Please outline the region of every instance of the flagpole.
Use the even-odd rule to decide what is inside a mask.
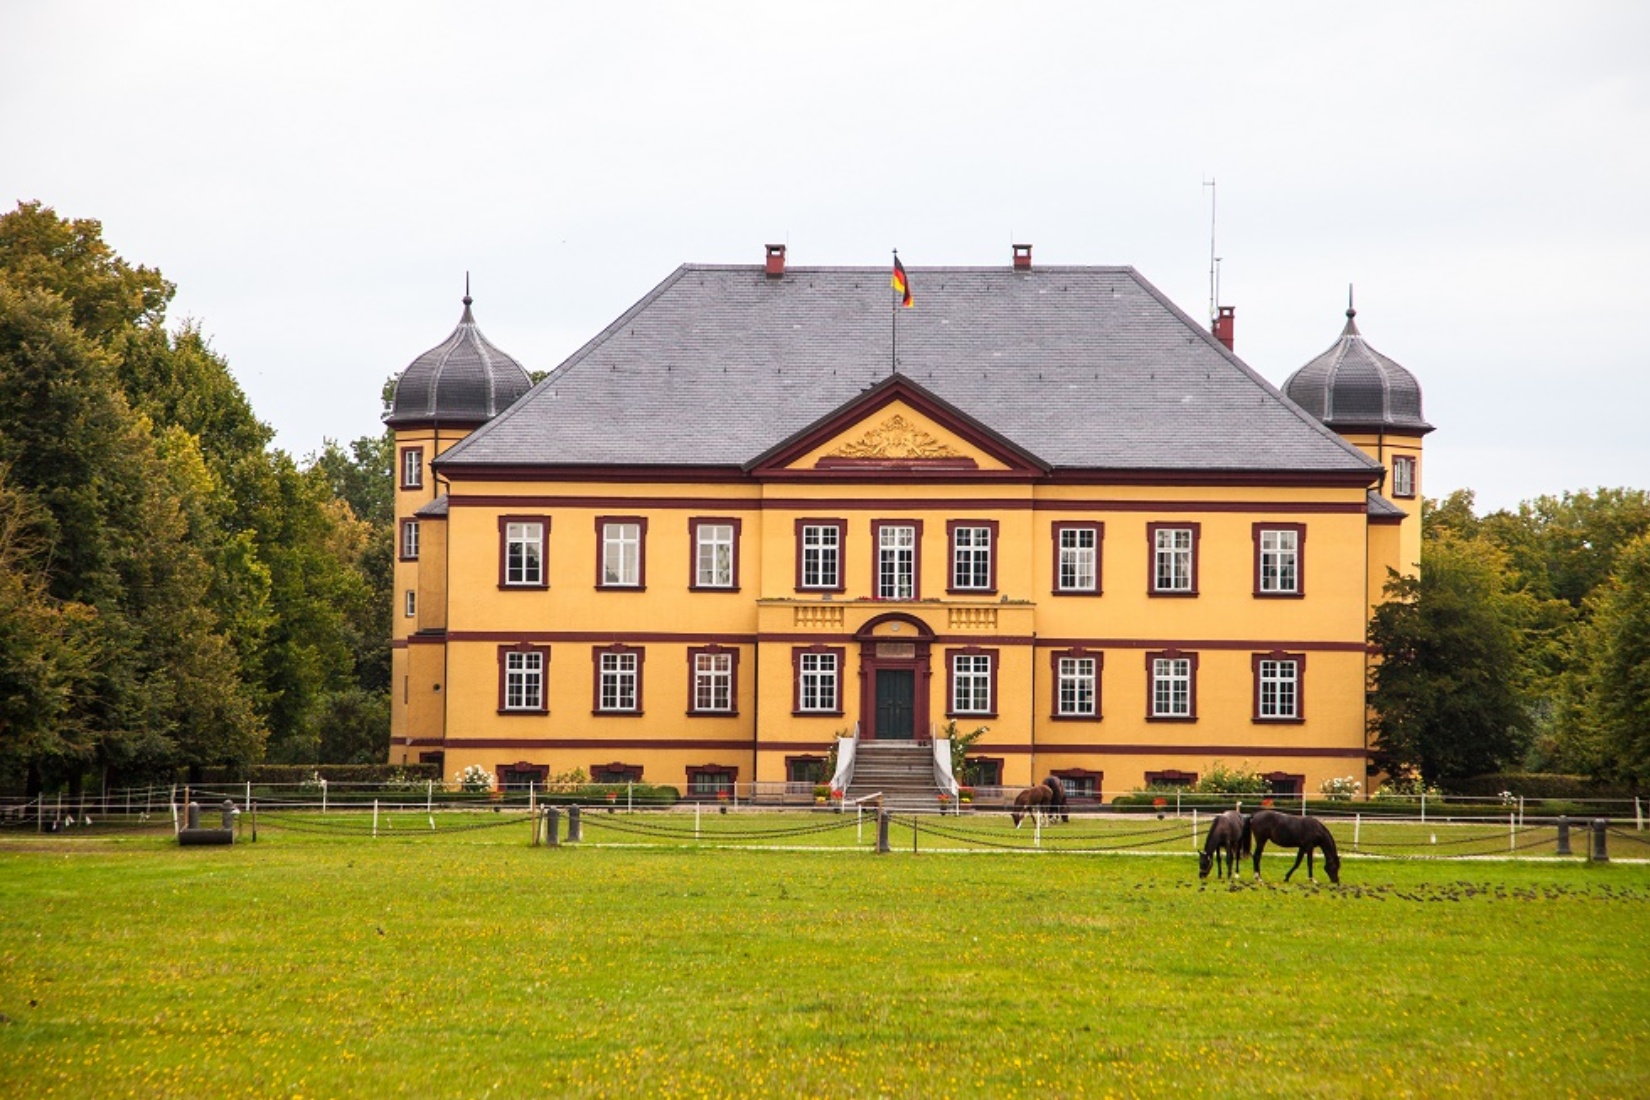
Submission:
[[[899,295],[891,295],[891,374],[898,374],[897,345],[897,336],[899,309]],[[893,251],[894,263],[898,264],[898,256],[897,247]]]

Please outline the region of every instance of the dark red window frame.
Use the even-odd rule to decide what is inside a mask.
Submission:
[[[1253,595],[1258,598],[1277,599],[1304,598],[1304,573],[1307,526],[1303,523],[1255,522],[1252,526],[1253,558]],[[1262,574],[1262,533],[1266,531],[1293,531],[1297,534],[1296,556],[1295,591],[1263,591],[1261,586]]]
[[[819,645],[792,647],[792,683],[793,689],[792,714],[796,717],[841,717],[844,712],[846,647]],[[836,655],[836,706],[834,710],[805,710],[801,709],[802,695],[802,680],[801,657],[806,654],[817,654]]]
[[[919,519],[872,519],[871,524],[871,584],[870,593],[873,599],[901,602],[907,602],[894,597],[881,597],[880,592],[880,532],[885,527],[914,527],[912,586],[912,594],[908,601],[919,601],[922,596],[922,561],[923,521]]]
[[[1305,722],[1304,707],[1304,693],[1306,662],[1306,654],[1278,651],[1251,654],[1252,684],[1252,722],[1271,724],[1299,724]],[[1295,715],[1291,717],[1261,716],[1261,665],[1262,661],[1292,661],[1296,667],[1295,694]]]
[[[646,583],[648,519],[644,516],[634,515],[603,515],[595,517],[596,550],[595,555],[595,577],[597,589],[611,591],[645,591]],[[637,550],[637,581],[635,585],[605,583],[605,527],[610,524],[634,524],[638,526]]]
[[[946,703],[945,715],[949,718],[977,719],[997,717],[999,712],[998,684],[1000,667],[1000,653],[998,649],[975,646],[949,648],[944,651]],[[977,657],[982,656],[989,658],[989,674],[988,683],[990,709],[986,711],[959,711],[955,709],[955,664],[954,659],[959,656]]]
[[[1052,557],[1051,594],[1058,596],[1100,596],[1103,591],[1102,553],[1105,524],[1101,522],[1073,521],[1052,521],[1051,526]],[[1095,534],[1095,585],[1093,589],[1061,588],[1060,583],[1061,550],[1060,543],[1061,533],[1066,530],[1093,530]]]
[[[688,703],[686,714],[691,717],[733,717],[739,714],[739,680],[740,650],[736,647],[712,644],[687,648]],[[702,710],[697,708],[696,673],[696,658],[700,655],[726,655],[731,657],[729,681],[730,697],[730,710]]]
[[[947,520],[947,593],[962,596],[975,596],[994,595],[997,591],[999,534],[1000,520]],[[983,528],[988,529],[988,586],[983,588],[968,587],[960,588],[956,586],[956,531],[960,528],[976,529]],[[920,529],[917,537],[920,549]]]
[[[1160,521],[1147,523],[1148,563],[1148,595],[1153,597],[1172,598],[1196,597],[1199,593],[1201,523]],[[1161,529],[1176,530],[1188,530],[1192,533],[1190,554],[1191,562],[1190,590],[1157,589],[1156,561],[1157,557],[1156,534]]]
[[[1197,696],[1199,653],[1172,649],[1145,652],[1146,694],[1146,720],[1156,722],[1195,722],[1198,715]],[[1159,715],[1154,713],[1155,695],[1155,673],[1154,662],[1159,659],[1189,659],[1188,699],[1189,711],[1188,715]]]
[[[592,698],[592,715],[600,717],[618,717],[628,718],[644,716],[644,677],[646,648],[619,643],[605,646],[592,646],[593,693]],[[601,703],[601,682],[602,676],[601,657],[606,654],[632,654],[636,655],[635,690],[636,707],[632,710],[603,709]]]
[[[500,590],[524,590],[529,591],[548,588],[549,564],[549,546],[551,527],[551,516],[541,514],[505,514],[498,517],[498,586]],[[536,523],[540,525],[540,573],[538,581],[529,583],[507,583],[508,557],[508,526],[513,523],[529,524]]]
[[[738,592],[740,588],[740,549],[742,530],[742,520],[737,517],[691,517],[689,521],[689,590],[711,592]],[[729,586],[699,584],[698,568],[699,528],[708,525],[732,527],[731,560],[730,564],[731,576]]]
[[[497,713],[501,715],[516,716],[544,715],[549,713],[548,696],[551,647],[547,645],[535,645],[525,642],[506,645],[502,644],[497,647]],[[540,705],[536,708],[506,708],[507,680],[506,654],[536,652],[542,655],[540,674]]]
[[[798,518],[795,522],[795,590],[799,593],[840,593],[845,591],[845,564],[847,533],[847,520],[840,518]],[[835,527],[838,532],[837,559],[837,582],[834,586],[804,585],[804,531],[805,527]]]
[[[1103,652],[1079,647],[1050,651],[1051,695],[1051,720],[1066,722],[1091,722],[1100,720],[1103,716],[1102,708]],[[1060,684],[1059,667],[1062,659],[1093,659],[1095,663],[1094,692],[1094,714],[1067,714],[1059,712],[1059,694]]]

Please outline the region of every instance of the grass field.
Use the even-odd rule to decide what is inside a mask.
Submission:
[[[1268,857],[1265,883],[1199,885],[1187,834],[1177,855],[1002,853],[991,842],[1025,844],[1000,822],[979,824],[969,843],[894,829],[891,854],[870,854],[854,830],[833,830],[777,850],[730,850],[629,835],[590,816],[582,847],[528,847],[527,825],[420,833],[411,818],[382,834],[265,827],[257,844],[180,849],[168,835],[0,839],[0,1091],[25,1097],[640,1096],[1109,1096],[1642,1096],[1650,1083],[1650,866],[1626,863],[1385,861],[1346,856],[1340,888],[1280,882],[1291,857]],[[703,823],[762,835],[770,819],[751,814]]]

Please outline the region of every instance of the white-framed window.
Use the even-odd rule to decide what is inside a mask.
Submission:
[[[1190,593],[1195,591],[1195,552],[1196,530],[1192,527],[1157,526],[1153,529],[1154,557],[1153,591],[1159,593]]]
[[[958,654],[953,656],[952,675],[952,713],[963,714],[992,714],[992,661],[989,655]]]
[[[602,525],[602,585],[608,587],[636,587],[640,585],[641,553],[641,524],[633,521],[609,521]]]
[[[406,489],[422,488],[423,483],[422,475],[423,469],[423,450],[420,446],[402,449],[401,456],[401,488]]]
[[[531,650],[520,652],[505,652],[504,710],[530,710],[535,711],[543,709],[543,668],[544,656],[542,651]]]
[[[842,524],[833,522],[816,524],[800,523],[800,567],[799,588],[837,590],[842,588],[841,559]]]
[[[1152,705],[1151,713],[1153,717],[1183,718],[1192,716],[1192,661],[1186,657],[1154,657],[1152,661]]]
[[[544,582],[544,525],[542,521],[506,520],[503,525],[504,535],[503,583],[507,586],[542,586]]]
[[[599,679],[598,710],[605,712],[633,712],[639,709],[639,656],[632,652],[604,652],[599,655]]]
[[[700,521],[694,525],[695,539],[695,567],[694,588],[732,588],[735,582],[734,562],[736,530],[732,523]]]
[[[1394,456],[1393,461],[1393,494],[1397,497],[1412,497],[1416,494],[1415,479],[1415,459],[1410,456]]]
[[[1056,528],[1057,559],[1056,566],[1056,589],[1061,592],[1095,592],[1098,588],[1098,528],[1093,526],[1061,526]]]
[[[880,599],[909,600],[916,598],[916,558],[917,534],[915,525],[886,524],[878,527],[878,549],[877,594]]]
[[[402,520],[400,556],[403,560],[415,560],[419,557],[420,545],[420,521],[414,519]]]
[[[1265,719],[1293,719],[1299,717],[1299,662],[1293,659],[1262,658],[1257,663],[1257,717]]]
[[[989,525],[958,524],[951,527],[952,570],[952,589],[957,590],[993,590],[992,552],[993,530]]]
[[[1063,717],[1093,717],[1096,712],[1096,660],[1092,657],[1060,657],[1056,669],[1057,691],[1056,714]]]
[[[694,654],[694,686],[693,709],[697,712],[731,712],[733,708],[733,654],[726,652],[700,652]]]
[[[1299,558],[1300,540],[1299,531],[1292,529],[1261,529],[1259,539],[1259,591],[1266,594],[1292,594],[1299,591]]]
[[[797,710],[804,712],[838,712],[841,708],[839,696],[839,659],[836,653],[816,653],[804,652],[798,655],[798,697]]]
[[[405,591],[404,596],[404,616],[408,618],[412,618],[416,617],[416,591],[410,589]]]

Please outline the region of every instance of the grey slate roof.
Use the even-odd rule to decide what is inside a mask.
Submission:
[[[1284,393],[1331,428],[1339,430],[1400,430],[1425,434],[1433,429],[1422,416],[1420,387],[1414,376],[1399,364],[1369,347],[1354,322],[1356,310],[1347,308],[1345,328],[1334,345],[1290,376],[1284,383]]]
[[[1401,518],[1409,515],[1406,511],[1389,499],[1374,490],[1369,490],[1367,494],[1367,515],[1373,518],[1392,517]]]
[[[443,493],[413,512],[415,517],[430,518],[445,518],[449,513],[449,500],[447,494]]]
[[[1220,344],[1128,267],[954,268],[908,268],[916,305],[897,317],[899,370],[907,377],[1055,469],[1373,472],[1378,466],[1308,415]],[[758,266],[684,266],[554,370],[522,400],[441,456],[441,466],[572,464],[740,465],[819,420],[890,374],[894,322],[888,268],[792,268],[772,279]]]
[[[419,424],[475,424],[491,419],[526,393],[531,387],[531,377],[516,360],[490,343],[477,328],[471,310],[472,298],[466,293],[461,321],[444,342],[417,357],[398,378],[391,410],[384,418],[392,427]]]

